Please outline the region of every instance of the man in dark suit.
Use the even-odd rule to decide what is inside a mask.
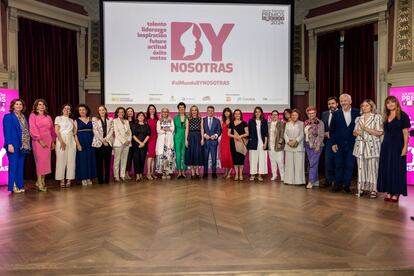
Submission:
[[[325,142],[324,140],[325,147],[325,186],[332,187],[335,175],[335,155],[332,149],[332,140],[330,137],[330,126],[334,112],[338,110],[338,105],[339,103],[337,97],[329,97],[328,100],[328,110],[323,112],[321,118],[324,124],[325,128]]]
[[[339,99],[342,108],[335,112],[333,115],[330,126],[330,138],[332,141],[332,150],[335,154],[335,187],[332,188],[332,192],[336,192],[340,191],[342,187],[346,193],[351,193],[350,187],[352,178],[355,159],[353,155],[353,150],[355,142],[355,136],[353,136],[353,132],[355,125],[355,120],[360,114],[359,110],[351,107],[352,101],[350,94],[342,94]]]
[[[204,149],[204,171],[203,178],[208,178],[208,173],[209,157],[211,154],[212,166],[212,177],[217,178],[216,170],[217,164],[217,157],[218,139],[221,134],[222,130],[220,120],[214,117],[214,112],[215,110],[213,106],[208,106],[207,111],[208,116],[203,119],[204,135],[205,142],[203,147]]]

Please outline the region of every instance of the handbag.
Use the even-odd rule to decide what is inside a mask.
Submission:
[[[234,139],[236,151],[237,152],[241,154],[246,155],[247,151],[247,146],[246,148],[247,140],[246,138],[241,138],[243,139],[239,140]],[[234,129],[235,134],[239,135],[237,131]]]

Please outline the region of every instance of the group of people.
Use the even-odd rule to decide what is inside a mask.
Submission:
[[[245,158],[248,152],[251,181],[263,181],[263,175],[268,174],[268,155],[270,160],[271,181],[278,179],[288,185],[305,185],[308,189],[319,185],[319,162],[321,154],[325,154],[325,176],[327,185],[331,186],[334,193],[343,190],[349,194],[355,158],[358,164],[358,197],[366,193],[372,198],[377,198],[377,192],[386,192],[385,200],[397,202],[400,195],[407,195],[405,158],[408,147],[408,132],[410,121],[406,113],[402,111],[397,99],[391,96],[386,99],[382,116],[377,113],[375,103],[371,100],[363,100],[359,110],[351,107],[352,101],[350,94],[342,94],[339,99],[333,97],[328,100],[328,111],[324,112],[320,121],[315,107],[307,107],[305,121],[300,120],[301,115],[298,109],[285,109],[281,119],[277,110],[273,110],[268,121],[261,107],[257,106],[253,111],[253,117],[246,122],[240,109],[225,108],[220,119],[215,117],[215,108],[208,105],[206,117],[201,118],[197,105],[191,106],[187,115],[185,102],[177,104],[178,114],[171,118],[169,108],[162,108],[160,114],[154,105],[149,105],[146,112],[135,112],[133,108],[118,107],[114,113],[114,118],[110,118],[106,106],[100,105],[93,117],[88,105],[79,104],[74,111],[70,104],[62,105],[61,114],[53,120],[49,115],[46,101],[42,99],[35,100],[28,122],[25,116],[25,103],[20,99],[12,100],[9,114],[5,115],[3,122],[5,146],[9,160],[9,191],[16,193],[24,192],[23,170],[25,157],[32,150],[35,158],[37,179],[36,186],[39,191],[46,191],[45,176],[51,172],[51,150],[56,151],[56,167],[55,176],[62,188],[69,187],[74,179],[81,181],[84,186],[91,185],[94,178],[101,184],[110,182],[111,172],[116,182],[132,179],[130,173],[133,164],[135,181],[144,180],[144,165],[147,167],[145,178],[151,180],[156,178],[169,179],[177,170],[177,179],[187,178],[186,170],[191,167],[191,179],[200,179],[200,167],[204,170],[203,178],[207,178],[210,167],[213,178],[217,178],[217,159],[218,155],[226,180],[234,176],[235,181],[242,181]],[[305,180],[305,156],[309,165],[309,178]],[[113,156],[113,172],[110,165]]]

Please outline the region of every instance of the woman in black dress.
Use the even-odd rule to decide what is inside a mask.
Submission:
[[[409,116],[402,111],[399,103],[396,97],[390,96],[385,99],[384,116],[384,139],[381,148],[380,155],[378,179],[377,183],[378,187],[378,192],[383,192],[387,193],[384,199],[385,201],[398,202],[400,194],[401,195],[407,196],[407,181],[406,160],[406,156],[408,148],[408,131],[411,126]]]
[[[204,133],[203,122],[200,116],[199,110],[197,106],[193,105],[190,109],[188,120],[186,121],[186,125],[185,142],[186,146],[185,157],[185,165],[191,167],[191,179],[199,179],[199,169],[203,164],[203,158],[202,147],[204,144]]]
[[[143,174],[146,156],[147,155],[148,145],[147,143],[151,135],[150,128],[146,123],[145,119],[145,115],[143,112],[139,112],[136,117],[137,121],[136,123],[131,124],[132,138],[133,157],[134,167],[134,172],[136,176],[136,181],[140,181],[143,180]]]
[[[133,161],[133,157],[134,153],[133,147],[130,147],[129,149],[126,167],[125,179],[130,180],[131,178],[129,174],[131,170]],[[133,108],[131,107],[127,107],[129,108],[126,108],[127,119],[130,125],[131,130],[133,126],[135,124],[136,124],[135,116],[135,112]]]
[[[234,180],[243,180],[243,168],[245,157],[247,150],[246,146],[247,140],[246,139],[249,135],[247,122],[243,121],[241,109],[236,109],[233,114],[233,121],[229,125],[228,134],[230,138],[230,147],[233,163],[235,170],[235,176]]]

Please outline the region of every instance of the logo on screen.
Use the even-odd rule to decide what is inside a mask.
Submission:
[[[171,60],[184,60],[189,61],[198,59],[203,53],[203,46],[200,40],[202,36],[205,36],[211,47],[211,60],[215,62],[220,62],[223,58],[223,46],[234,26],[234,24],[227,23],[222,25],[219,31],[216,33],[211,24],[207,23],[202,23],[198,24],[190,22],[171,22]]]
[[[262,20],[265,21],[271,22],[272,25],[280,25],[284,24],[285,20],[285,11],[283,10],[262,10]]]

